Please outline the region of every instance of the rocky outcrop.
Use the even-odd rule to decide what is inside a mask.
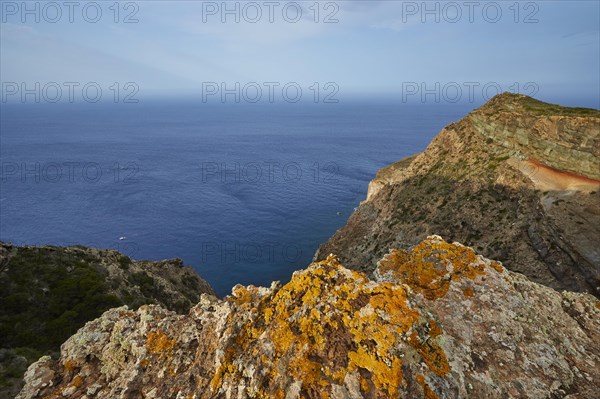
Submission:
[[[26,246],[20,247],[0,242],[0,337],[0,397],[13,397],[19,390],[23,374],[29,364],[38,359],[41,355],[57,353],[61,344],[88,321],[97,317],[110,308],[126,305],[136,309],[143,304],[158,304],[167,309],[184,313],[197,303],[202,293],[214,295],[212,288],[189,267],[184,267],[182,260],[176,259],[156,262],[134,261],[116,251],[77,247],[38,247]]]
[[[486,257],[501,260],[508,269],[526,274],[532,280],[557,289],[588,292],[600,297],[600,251],[597,244],[600,230],[600,110],[570,108],[547,104],[525,96],[505,93],[496,97],[458,122],[450,124],[439,133],[424,152],[400,161],[381,170],[370,184],[367,198],[339,231],[316,252],[315,260],[322,260],[330,253],[336,253],[347,267],[371,273],[375,269],[377,261],[392,248],[408,248],[431,234],[438,234],[474,247]]]
[[[285,399],[314,398],[348,399],[387,398],[595,398],[600,381],[600,303],[591,295],[556,291],[530,281],[522,275],[507,271],[500,263],[478,256],[472,249],[431,236],[410,251],[393,250],[380,261],[371,279],[365,274],[344,268],[333,255],[295,274],[287,285],[273,284],[268,288],[234,286],[232,295],[220,300],[206,294],[187,315],[180,315],[149,304],[133,312],[126,307],[113,309],[87,324],[63,344],[58,360],[46,357],[33,364],[26,373],[26,385],[17,399],[50,398],[197,398],[270,398]]]

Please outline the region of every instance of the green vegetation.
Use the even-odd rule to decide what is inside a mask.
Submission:
[[[17,388],[27,367],[43,355],[57,356],[61,344],[87,322],[98,317],[108,309],[125,305],[134,310],[144,304],[158,303],[181,314],[188,311],[203,288],[200,279],[194,277],[179,279],[174,275],[165,276],[166,281],[179,295],[174,295],[152,273],[152,264],[135,263],[128,257],[120,254],[92,251],[84,247],[15,247],[0,243],[0,397],[11,396]],[[108,272],[116,267],[120,269],[120,273]]]
[[[127,270],[131,264],[132,262],[130,258],[126,256],[122,255],[120,255],[118,260],[120,267]]]
[[[1,347],[28,347],[44,353],[55,349],[87,321],[100,316],[104,310],[124,304],[115,296],[108,294],[104,276],[97,266],[99,261],[83,251],[76,250],[66,251],[48,247],[42,248],[19,248],[11,259],[6,270],[0,277],[0,297],[3,305],[0,309],[0,334],[3,338]]]
[[[107,282],[106,270],[101,264],[101,259],[83,248],[31,247],[12,247],[10,259],[0,274],[0,337],[0,388],[7,388],[19,382],[28,365],[43,355],[55,355],[64,341],[72,335],[88,321],[97,318],[105,311],[125,304],[134,309],[144,304],[161,301],[177,312],[187,311],[191,303],[181,301],[171,305],[166,294],[150,275],[144,272],[130,274],[128,284],[139,286],[143,295],[132,294],[121,281]],[[130,258],[120,255],[117,260],[119,267],[128,271],[132,263]],[[118,296],[110,292],[119,292]]]
[[[21,378],[27,366],[42,355],[56,353],[61,343],[74,333],[88,321],[101,315],[105,310],[124,304],[119,298],[108,293],[104,276],[98,266],[99,260],[84,251],[76,249],[65,250],[52,247],[34,248],[13,248],[13,255],[0,276],[0,336],[2,336],[0,366],[0,386],[11,385],[11,379]]]
[[[149,298],[151,298],[162,303],[168,303],[169,299],[165,291],[152,277],[145,272],[144,271],[132,273],[129,278],[130,283],[139,287],[143,297],[137,300],[143,302],[139,304],[134,299],[134,308],[144,303],[147,303]],[[175,306],[174,310],[178,312],[182,313],[186,307],[186,305],[188,310],[191,304],[188,301],[182,308],[177,304],[172,305],[171,307]]]
[[[573,116],[596,117],[600,117],[600,111],[595,109],[587,108],[580,108],[564,107],[559,105],[547,103],[528,97],[521,97],[519,102],[527,112],[539,115],[550,115]]]

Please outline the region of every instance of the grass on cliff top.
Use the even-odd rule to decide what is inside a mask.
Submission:
[[[519,102],[527,112],[538,115],[545,115],[552,116],[550,115],[570,116],[593,117],[600,118],[600,111],[595,109],[590,108],[568,107],[543,102],[530,97],[524,96],[520,98]]]
[[[496,96],[486,103],[482,108],[484,111],[491,112],[505,111],[506,112],[522,112],[533,115],[542,116],[563,116],[600,118],[600,110],[591,108],[573,107],[568,107],[544,102],[525,95],[517,94],[509,92],[505,92]]]

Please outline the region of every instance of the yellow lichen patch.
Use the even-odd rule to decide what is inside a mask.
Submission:
[[[419,374],[416,379],[423,389],[424,393],[424,398],[427,399],[439,399],[438,395],[432,390],[426,382],[424,376]]]
[[[360,379],[360,390],[363,395],[368,395],[370,392],[371,388],[370,384],[368,380],[362,377]]]
[[[596,307],[596,308],[600,309],[600,301],[597,301],[595,305]]]
[[[266,340],[273,352],[270,358],[260,362],[265,378],[260,392],[254,396],[262,398],[274,398],[283,387],[275,385],[273,376],[285,375],[292,381],[302,381],[302,390],[311,391],[317,390],[322,398],[331,395],[331,384],[342,384],[348,373],[359,372],[364,379],[367,375],[369,390],[376,390],[379,396],[396,397],[402,384],[402,362],[397,349],[403,345],[403,338],[419,318],[418,312],[409,306],[404,288],[398,284],[369,282],[364,274],[346,269],[332,256],[325,261],[315,263],[304,271],[295,273],[290,282],[270,296],[262,299],[257,306],[258,312],[236,332],[232,341],[236,345],[226,350],[220,366],[210,385],[216,394],[225,383],[233,385],[241,378],[237,364],[244,364],[246,356],[261,352]]]
[[[443,332],[441,328],[438,323],[434,320],[430,320],[428,324],[429,328],[429,335],[433,338],[440,336]]]
[[[77,375],[73,380],[71,384],[73,386],[77,388],[79,388],[83,383],[83,379],[81,376]]]
[[[501,273],[504,271],[504,267],[498,262],[496,261],[492,261],[490,264],[490,266],[496,270],[497,272]]]
[[[354,312],[353,316],[344,318],[344,322],[353,336],[354,341],[361,345],[356,352],[350,352],[349,357],[350,361],[348,369],[351,373],[360,368],[365,369],[372,373],[373,382],[378,390],[396,395],[402,380],[402,362],[390,353],[397,344],[397,340],[410,329],[412,325],[418,318],[419,314],[408,306],[404,289],[390,283],[382,283],[363,293],[368,295],[369,299],[368,306]],[[369,309],[365,313],[364,309]]]
[[[233,302],[239,305],[249,304],[252,300],[252,294],[249,289],[241,285],[236,285],[233,289],[231,300]]]
[[[415,246],[411,251],[393,250],[379,262],[379,272],[383,274],[390,273],[395,277],[430,300],[440,298],[446,294],[450,286],[451,281],[460,281],[462,277],[472,279],[479,275],[484,274],[484,264],[478,258],[474,251],[470,248],[455,244],[450,244],[438,238],[430,238]]]
[[[122,317],[135,317],[136,315],[136,313],[130,310],[126,311],[123,311],[119,312],[119,316]]]
[[[474,292],[473,288],[469,287],[467,287],[462,290],[465,297],[470,298],[474,296]]]
[[[76,368],[76,364],[73,360],[69,359],[67,359],[64,363],[63,365],[66,372],[70,372],[74,370]]]
[[[167,335],[162,331],[158,330],[149,333],[147,338],[146,345],[147,350],[152,354],[159,355],[163,356],[175,346],[175,340],[169,339]]]
[[[434,340],[433,338],[428,338],[423,341],[414,330],[408,339],[409,344],[414,347],[430,370],[440,377],[444,377],[449,373],[450,369],[448,361],[444,351]]]
[[[348,355],[350,360],[349,371],[353,371],[360,368],[368,370],[371,374],[372,381],[376,388],[381,392],[385,392],[393,396],[397,396],[399,387],[402,381],[402,361],[398,358],[390,359],[391,365],[387,364],[379,358],[368,351],[361,347],[357,352],[350,352]]]

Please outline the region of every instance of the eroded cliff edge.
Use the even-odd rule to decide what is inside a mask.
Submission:
[[[315,259],[322,260],[330,253],[335,253],[347,267],[372,273],[378,260],[392,248],[408,248],[432,233],[470,245],[485,256],[502,261],[507,268],[524,274],[534,281],[559,289],[587,292],[600,296],[600,137],[600,110],[571,108],[544,103],[526,96],[506,93],[494,98],[456,123],[450,124],[439,133],[425,151],[382,169],[369,186],[368,197],[340,230],[318,250]]]
[[[151,304],[133,312],[125,307],[110,310],[84,327],[62,345],[60,359],[43,358],[29,368],[19,399],[42,398],[264,398],[289,399],[308,398],[357,399],[364,398],[592,398],[600,385],[600,302],[589,294],[559,292],[530,281],[522,275],[507,271],[500,263],[483,258],[470,248],[432,236],[409,251],[393,250],[380,261],[373,277],[344,268],[334,256],[295,273],[289,283],[265,288],[236,286],[223,301],[207,295],[186,315],[178,315]]]

